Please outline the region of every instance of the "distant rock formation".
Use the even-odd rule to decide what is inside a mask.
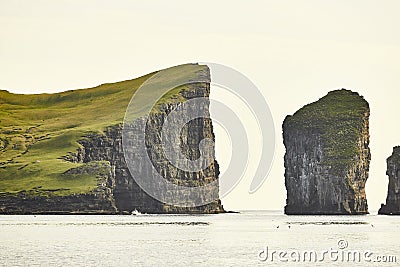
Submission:
[[[285,160],[285,183],[287,191],[287,201],[284,214],[368,214],[368,209],[365,191],[365,186],[369,173],[369,168],[371,156],[369,146],[369,119],[370,111],[368,102],[357,93],[343,89],[330,92],[318,101],[302,108],[292,116],[287,116],[283,124],[283,136],[286,149]]]
[[[386,203],[386,205],[382,204],[378,214],[393,215],[400,215],[400,146],[398,146],[393,148],[393,153],[387,160],[387,174],[389,177],[388,193]]]

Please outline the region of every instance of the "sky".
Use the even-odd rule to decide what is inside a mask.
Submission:
[[[49,93],[94,86],[104,83],[131,79],[161,69],[185,63],[198,62],[214,62],[232,67],[244,74],[259,88],[269,105],[275,122],[276,144],[275,159],[268,178],[260,189],[252,195],[248,193],[254,167],[257,163],[257,151],[252,151],[249,169],[244,178],[233,191],[222,199],[225,208],[230,210],[283,209],[286,197],[283,161],[285,150],[283,145],[281,124],[286,115],[292,114],[304,105],[317,100],[332,90],[344,88],[359,92],[371,105],[370,129],[372,161],[366,189],[370,210],[375,211],[385,202],[387,189],[386,158],[391,155],[393,147],[400,144],[399,104],[400,94],[400,31],[399,1],[345,0],[328,1],[312,0],[256,1],[199,1],[155,0],[137,1],[126,0],[106,1],[40,0],[32,1],[0,0],[0,88],[16,93]],[[223,170],[229,160],[227,135],[216,126],[217,157]],[[255,135],[251,122],[248,127],[250,133]],[[235,101],[224,98],[232,105],[238,105]],[[212,92],[216,98],[221,97],[218,92]],[[246,118],[239,107],[238,114]]]

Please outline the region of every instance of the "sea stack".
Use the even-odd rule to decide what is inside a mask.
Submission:
[[[318,101],[303,107],[292,116],[286,116],[283,125],[283,135],[286,152],[284,160],[285,164],[285,183],[287,191],[287,201],[284,214],[293,215],[311,215],[315,214],[328,215],[368,214],[368,208],[365,190],[365,185],[369,175],[369,168],[371,156],[369,146],[369,119],[370,111],[368,102],[356,92],[343,89],[330,92]]]
[[[387,174],[389,177],[388,193],[386,202],[386,206],[383,203],[378,213],[386,215],[400,215],[400,146],[398,146],[393,148],[393,153],[387,160]]]

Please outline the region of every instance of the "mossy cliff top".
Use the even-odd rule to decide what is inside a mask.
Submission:
[[[357,93],[344,89],[329,92],[327,95],[315,102],[307,105],[300,109],[292,116],[287,116],[283,124],[284,131],[285,133],[294,131],[301,132],[308,136],[315,135],[319,135],[323,144],[324,154],[323,163],[334,167],[338,167],[343,171],[358,155],[358,143],[366,125],[368,126],[368,120],[370,111],[368,102],[361,96]]]
[[[97,179],[95,175],[84,174],[67,177],[62,174],[69,170],[83,165],[66,161],[61,158],[71,152],[76,152],[79,146],[78,141],[89,132],[101,132],[107,127],[122,123],[128,104],[136,90],[156,72],[139,78],[115,83],[104,84],[93,88],[74,90],[52,94],[34,94],[30,95],[14,94],[0,89],[0,193],[17,193],[21,191],[36,195],[67,195],[93,192],[97,185]],[[209,76],[209,70],[207,66],[194,64],[187,64],[171,68],[168,73],[171,75],[165,79],[172,79],[182,76],[192,78],[205,75]],[[181,92],[187,88],[184,84],[167,93],[158,103],[170,103],[178,101],[182,98]],[[145,96],[151,99],[154,98],[154,92],[148,91]],[[141,107],[137,107],[137,113],[140,114]],[[163,83],[162,79],[157,81]]]

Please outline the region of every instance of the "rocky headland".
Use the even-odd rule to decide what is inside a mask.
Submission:
[[[150,177],[154,175],[152,167],[141,163],[140,157],[137,158],[137,173],[130,173],[125,160],[122,143],[122,124],[126,108],[135,90],[152,74],[137,79],[111,84],[107,84],[89,89],[74,90],[56,94],[26,95],[16,95],[2,90],[0,94],[0,214],[128,214],[136,209],[143,213],[224,213],[220,200],[198,207],[178,207],[159,202],[150,196],[137,185],[133,176],[145,173]],[[178,185],[199,186],[218,180],[219,170],[218,162],[214,161],[207,169],[196,172],[188,172],[179,170],[170,163],[160,148],[160,132],[166,116],[175,108],[186,100],[197,97],[208,97],[210,93],[209,70],[207,66],[188,64],[176,67],[171,72],[180,75],[186,75],[208,77],[208,82],[194,83],[180,87],[159,100],[149,117],[146,128],[146,146],[152,158],[152,164],[157,172],[170,181]],[[181,143],[177,144],[184,155],[193,159],[199,156],[199,142],[206,137],[214,140],[213,126],[210,119],[203,118],[190,121],[181,131]],[[130,126],[139,133],[142,117]],[[184,196],[189,199],[203,196]],[[211,193],[218,194],[218,186]],[[214,147],[208,147],[212,150],[210,154],[214,154]],[[202,107],[208,112],[209,105]]]

